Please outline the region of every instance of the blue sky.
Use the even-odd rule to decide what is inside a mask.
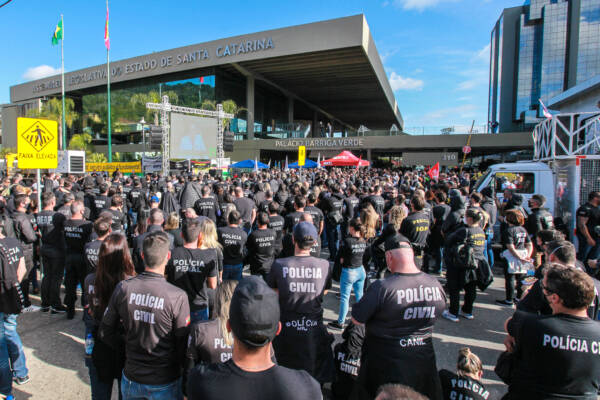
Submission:
[[[469,125],[472,120],[479,126],[487,123],[488,70],[490,33],[503,8],[521,5],[520,1],[508,0],[319,0],[290,1],[282,0],[246,1],[230,0],[226,2],[179,0],[166,1],[112,0],[110,4],[111,59],[116,60],[210,40],[241,34],[363,13],[367,20],[407,127]],[[105,12],[105,0],[14,0],[0,10],[0,25],[1,45],[0,104],[9,102],[9,86],[59,72],[60,64],[60,47],[51,47],[51,35],[62,12],[65,19],[65,68],[66,72],[106,62],[106,55],[103,40]]]

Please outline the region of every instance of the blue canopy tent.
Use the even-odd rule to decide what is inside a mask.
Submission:
[[[243,169],[241,168],[248,169],[254,169],[255,167],[255,160],[248,159],[248,160],[241,161],[230,165],[229,168],[236,168]],[[257,162],[259,170],[260,169],[265,169],[270,168],[265,164],[261,162]]]
[[[288,168],[296,169],[301,168],[316,168],[318,167],[318,163],[309,159],[306,159],[305,161],[305,165],[301,167],[298,164],[298,162],[293,163],[288,165]]]

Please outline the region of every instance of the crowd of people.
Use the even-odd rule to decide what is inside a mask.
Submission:
[[[599,283],[596,279],[600,254],[600,193],[595,191],[577,212],[578,250],[556,226],[541,194],[530,197],[526,211],[517,186],[505,188],[501,202],[491,186],[474,192],[475,175],[449,171],[433,181],[422,171],[403,169],[347,169],[284,171],[276,169],[218,177],[208,173],[134,176],[91,174],[80,176],[45,175],[40,186],[18,173],[3,180],[0,189],[0,328],[0,396],[10,399],[13,384],[24,385],[30,379],[17,325],[18,313],[41,312],[83,319],[86,363],[89,374],[92,399],[110,399],[116,379],[119,398],[128,399],[484,399],[492,398],[482,381],[483,364],[469,348],[460,349],[456,370],[438,370],[433,338],[434,324],[440,316],[454,323],[477,318],[474,308],[478,291],[485,291],[493,281],[495,270],[505,276],[505,297],[496,299],[498,306],[516,309],[506,324],[505,352],[498,359],[495,372],[507,385],[506,399],[595,399],[600,389]],[[339,281],[337,319],[325,325],[323,300]],[[41,294],[41,305],[31,304],[30,293]]]

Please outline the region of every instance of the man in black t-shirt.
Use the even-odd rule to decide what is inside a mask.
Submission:
[[[268,285],[278,290],[281,312],[282,332],[274,342],[275,354],[279,364],[296,369],[304,369],[321,383],[331,381],[333,369],[333,357],[331,347],[333,337],[327,331],[323,323],[323,297],[331,286],[331,280],[329,264],[326,260],[310,256],[311,248],[317,240],[318,235],[312,222],[300,222],[294,227],[293,238],[295,245],[295,255],[291,257],[276,259],[267,278]]]
[[[289,400],[322,399],[319,384],[304,371],[293,370],[274,363],[271,359],[271,343],[281,330],[280,311],[277,293],[269,288],[261,278],[252,276],[242,280],[235,289],[231,302],[228,328],[232,331],[234,340],[232,359],[224,363],[219,363],[208,365],[200,364],[189,372],[187,395],[190,400],[212,400],[233,399],[256,400]]]
[[[245,260],[245,264],[249,264],[251,274],[256,275],[261,275],[264,279],[268,274],[274,259],[274,247],[276,235],[273,230],[268,228],[269,218],[268,214],[260,211],[256,219],[258,228],[250,234],[246,243],[246,247],[248,252]]]
[[[269,223],[268,227],[274,231],[276,236],[274,247],[274,257],[277,258],[279,257],[283,247],[284,219],[279,213],[280,206],[277,202],[273,201],[268,205],[269,219]]]
[[[198,239],[201,229],[201,223],[196,220],[191,220],[182,229],[184,246],[173,249],[166,269],[167,281],[184,290],[187,294],[190,308],[191,322],[207,320],[209,316],[207,288],[213,289],[217,288],[218,264],[218,252],[214,249],[198,249]]]
[[[577,226],[576,233],[579,246],[577,259],[584,262],[589,258],[594,259],[598,257],[597,250],[599,246],[599,232],[595,228],[600,226],[600,192],[594,191],[589,194],[587,203],[578,208],[576,212],[577,220]]]
[[[71,204],[71,218],[64,222],[64,235],[67,249],[66,260],[65,285],[65,293],[64,302],[67,307],[67,319],[73,319],[75,314],[76,290],[78,283],[83,288],[86,275],[86,266],[84,256],[84,246],[89,240],[92,230],[92,224],[83,218],[84,206],[83,201],[77,200]],[[85,297],[81,296],[81,306],[86,307]]]
[[[118,283],[112,295],[103,317],[99,332],[100,339],[116,349],[122,339],[121,326],[125,333],[126,362],[123,370],[121,386],[123,398],[147,398],[149,392],[153,398],[176,399],[181,398],[180,376],[184,365],[187,339],[190,320],[188,297],[184,291],[166,282],[165,277],[165,267],[170,256],[170,239],[166,232],[155,231],[145,237],[142,251],[145,267],[145,271],[133,278],[124,280]]]
[[[67,311],[60,299],[60,288],[65,269],[65,244],[63,234],[63,226],[66,219],[64,215],[58,212],[53,211],[56,204],[56,199],[54,194],[50,192],[45,192],[42,196],[42,202],[43,210],[36,214],[36,221],[41,237],[41,255],[44,275],[42,281],[41,290],[42,306],[41,311],[46,312],[52,309],[52,313],[59,313]]]
[[[306,200],[302,195],[298,195],[294,197],[293,206],[295,211],[290,213],[285,216],[284,229],[286,233],[290,233],[295,225],[299,222],[301,217],[304,212],[304,208],[306,204]]]
[[[594,285],[590,277],[582,271],[555,264],[546,267],[542,285],[544,294],[554,313],[550,316],[539,316],[518,312],[505,324],[508,336],[505,342],[508,351],[515,353],[508,396],[512,399],[541,399],[558,398],[581,399],[595,399],[600,389],[600,323],[587,317],[587,310],[594,297]]]
[[[110,213],[112,222],[111,231],[115,233],[122,232],[126,232],[127,224],[127,218],[123,210],[123,199],[121,195],[116,194],[111,197],[111,206],[106,211]]]
[[[220,210],[217,202],[215,198],[210,195],[210,189],[208,185],[204,185],[201,190],[202,197],[197,200],[194,204],[194,208],[198,216],[202,216],[206,217],[210,219],[216,224],[217,218],[220,214]]]
[[[227,280],[231,279],[239,281],[242,279],[244,252],[246,242],[248,237],[245,231],[238,226],[241,220],[240,213],[236,210],[232,210],[228,216],[228,226],[219,228],[218,231],[218,239],[223,247],[223,280]]]
[[[244,197],[244,190],[240,187],[235,187],[235,197],[234,203],[237,209],[240,214],[243,221],[242,229],[247,233],[249,233],[256,217],[256,210],[255,203],[247,197]]]
[[[314,193],[310,193],[307,197],[307,202],[308,206],[304,207],[304,212],[310,214],[312,217],[313,223],[320,237],[322,233],[324,228],[324,217],[323,213],[319,208],[315,206],[317,199]]]
[[[423,210],[425,206],[425,199],[419,195],[414,195],[411,199],[411,212],[402,222],[400,230],[401,234],[408,238],[413,248],[416,266],[421,269],[423,262],[424,251],[429,233],[430,220],[430,216]]]
[[[109,185],[107,183],[103,183],[99,185],[99,194],[95,196],[94,201],[95,210],[96,212],[93,218],[96,219],[100,216],[101,212],[109,208],[111,204],[111,200],[108,196]]]
[[[437,372],[435,351],[433,345],[433,325],[445,308],[446,297],[443,289],[436,279],[420,271],[415,264],[413,252],[408,243],[391,240],[386,243],[386,262],[392,274],[384,279],[376,281],[371,285],[361,300],[352,307],[352,323],[366,325],[366,335],[361,368],[358,383],[360,394],[368,393],[367,397],[374,397],[378,388],[384,383],[400,383],[410,387],[434,400],[441,399],[441,388]]]

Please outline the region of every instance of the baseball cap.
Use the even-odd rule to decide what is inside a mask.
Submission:
[[[318,240],[318,234],[315,227],[312,223],[306,221],[302,221],[295,225],[293,232],[293,238],[295,242],[299,243],[305,241],[305,237],[310,236],[316,243]]]
[[[257,276],[250,276],[242,279],[236,288],[233,294],[230,305],[229,320],[231,328],[236,338],[251,347],[262,347],[266,345],[274,339],[276,335],[280,318],[280,310],[278,294],[273,289],[269,288],[262,278]]]
[[[384,243],[385,252],[401,248],[412,248],[409,241],[406,237],[398,233],[386,239]]]
[[[154,203],[158,203],[160,202],[159,198],[155,195],[150,198],[150,202]]]

